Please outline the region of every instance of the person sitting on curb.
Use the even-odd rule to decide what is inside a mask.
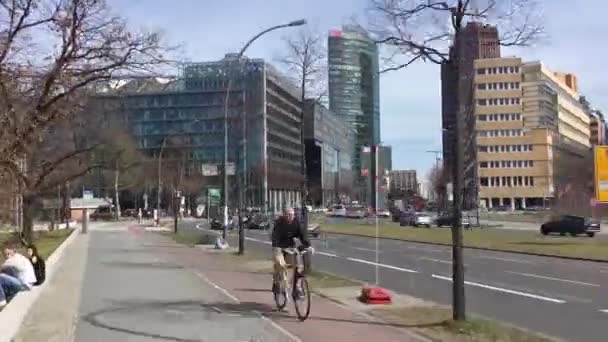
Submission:
[[[35,274],[37,282],[34,285],[38,286],[44,283],[46,276],[46,267],[44,259],[39,255],[38,251],[36,246],[32,244],[32,245],[28,246],[27,251],[30,261],[34,269]]]
[[[15,247],[8,245],[2,250],[6,259],[4,263],[0,268],[0,307],[3,307],[17,292],[29,290],[37,281],[33,266],[27,258],[17,252]]]

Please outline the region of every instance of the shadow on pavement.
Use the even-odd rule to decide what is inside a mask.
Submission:
[[[179,265],[167,263],[157,262],[137,262],[115,261],[109,261],[107,262],[102,262],[104,265],[113,267],[132,268],[151,269],[149,268],[164,269],[183,269],[184,267]]]

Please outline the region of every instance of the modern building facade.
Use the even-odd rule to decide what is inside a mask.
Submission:
[[[390,192],[397,191],[395,192],[412,191],[419,194],[419,185],[417,177],[416,170],[391,170],[389,176]]]
[[[277,211],[286,206],[294,206],[300,204],[300,191],[304,180],[301,164],[302,157],[301,130],[301,96],[299,90],[263,59],[236,59],[236,55],[230,54],[220,61],[188,64],[184,66],[178,79],[163,83],[155,79],[131,81],[108,93],[100,94],[102,98],[116,102],[141,150],[150,157],[157,158],[163,148],[168,157],[170,149],[182,151],[195,173],[207,169],[205,187],[221,188],[221,171],[224,155],[224,104],[228,78],[232,79],[228,116],[229,205],[233,207],[238,205],[238,182],[245,182],[244,199],[246,205]]]
[[[333,203],[343,203],[349,201],[354,191],[353,162],[355,154],[355,131],[350,125],[342,120],[331,111],[315,100],[307,99],[305,103],[304,120],[304,134],[306,149],[306,167],[309,196],[314,206],[327,206]]]
[[[453,173],[455,146],[460,143],[463,148],[463,173],[464,177],[463,182],[464,193],[463,200],[463,209],[472,209],[478,205],[478,196],[479,190],[477,169],[475,131],[474,82],[475,78],[474,61],[480,59],[500,57],[500,48],[498,32],[496,27],[475,22],[469,22],[462,31],[458,41],[454,42],[449,52],[450,60],[441,65],[442,97],[442,136],[444,165],[450,174],[450,178]],[[458,115],[462,115],[462,136],[460,141],[456,143],[455,136],[456,120]]]
[[[575,75],[551,72],[540,62],[523,63],[520,58],[479,59],[475,61],[475,108],[478,160],[480,205],[490,208],[500,206],[514,208],[525,208],[529,206],[544,206],[556,197],[556,187],[560,186],[560,171],[567,163],[576,163],[580,158],[584,158],[589,149],[590,121],[578,100]]]
[[[329,105],[331,110],[339,117],[353,127],[356,133],[356,151],[360,151],[363,146],[372,146],[380,143],[379,65],[378,60],[378,50],[376,44],[364,32],[360,32],[355,28],[346,26],[341,30],[330,31],[328,39],[328,59]],[[361,162],[359,153],[357,153],[353,161],[353,171],[359,173],[361,169]]]
[[[604,145],[608,143],[607,137],[607,133],[608,133],[605,119],[603,114],[600,110],[594,109],[589,101],[584,96],[580,96],[580,101],[586,113],[590,119],[590,143],[592,146],[599,145]]]

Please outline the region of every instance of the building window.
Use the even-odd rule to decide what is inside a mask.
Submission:
[[[486,106],[487,104],[487,100],[485,99],[479,99],[478,101],[478,105],[482,106]]]
[[[488,146],[483,145],[479,145],[481,146],[478,146],[479,152],[488,152]]]
[[[486,168],[488,167],[488,163],[486,162],[480,162],[479,165],[480,168]]]
[[[478,84],[477,87],[478,90],[486,90],[486,84],[484,83],[480,83],[482,84]]]
[[[481,121],[486,121],[487,119],[487,115],[478,115],[478,120]]]
[[[480,68],[478,69],[477,70],[477,74],[482,75],[486,74],[486,69],[484,68]]]
[[[489,182],[487,177],[480,177],[480,185],[484,187],[485,187],[489,186]]]

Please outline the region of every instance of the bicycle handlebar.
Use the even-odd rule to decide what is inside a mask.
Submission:
[[[303,255],[307,253],[310,253],[312,249],[312,247],[309,247],[301,251],[297,248],[291,247],[289,248],[281,248],[281,251],[292,255],[296,254]]]

